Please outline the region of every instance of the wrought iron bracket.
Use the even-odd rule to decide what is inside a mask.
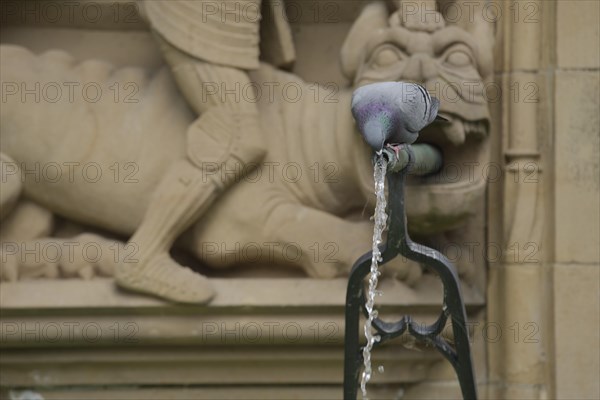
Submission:
[[[406,167],[396,173],[388,172],[387,176],[389,197],[388,204],[388,234],[386,243],[380,247],[383,265],[399,255],[415,261],[425,266],[437,274],[443,283],[443,305],[437,321],[427,326],[418,324],[408,315],[395,322],[386,322],[377,317],[373,322],[373,327],[380,337],[379,342],[375,343],[374,348],[407,332],[417,340],[433,346],[451,363],[457,375],[464,399],[477,399],[474,371],[470,349],[469,335],[466,324],[466,312],[460,288],[460,281],[454,266],[444,255],[433,249],[412,242],[407,231],[405,208],[405,180],[414,163],[414,154],[410,146],[405,146],[409,154],[409,161]],[[363,362],[359,336],[360,310],[366,315],[365,279],[370,271],[372,252],[368,252],[356,261],[349,278],[346,300],[345,323],[344,400],[356,400],[359,383],[359,376]],[[441,334],[447,322],[450,317],[454,339],[454,346],[444,339]]]

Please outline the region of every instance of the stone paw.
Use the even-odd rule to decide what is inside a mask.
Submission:
[[[75,277],[87,280],[91,279],[96,276],[101,276],[110,277],[114,275],[114,267],[118,260],[126,259],[128,253],[125,248],[125,244],[121,242],[104,238],[98,235],[89,233],[84,233],[65,241],[59,262],[62,277],[68,278]],[[68,249],[66,244],[72,245],[72,250]]]
[[[149,262],[133,264],[121,263],[117,265],[115,278],[118,285],[126,289],[147,294],[151,294],[167,300],[181,303],[200,304],[208,303],[215,296],[215,291],[207,278],[186,268],[179,265],[166,254],[162,254],[151,258]]]

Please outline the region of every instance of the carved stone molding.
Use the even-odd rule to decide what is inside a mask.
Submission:
[[[155,299],[122,292],[114,287],[110,279],[98,279],[89,282],[61,281],[48,285],[43,280],[0,284],[2,356],[0,360],[0,380],[3,388],[41,387],[52,392],[68,386],[90,387],[100,385],[115,389],[124,385],[209,385],[213,386],[274,385],[339,385],[340,395],[343,375],[343,319],[346,279],[328,281],[305,279],[213,279],[219,294],[209,306],[178,306]],[[446,363],[433,349],[412,350],[409,342],[398,340],[376,353],[377,362],[384,366],[385,373],[375,376],[374,384],[399,384],[424,381],[439,365]],[[383,316],[392,319],[410,309],[419,320],[428,321],[435,319],[439,310],[440,284],[436,279],[425,279],[412,291],[394,291],[394,282],[384,281],[382,287],[386,294],[380,301]],[[464,287],[464,294],[469,312],[473,315],[483,308],[483,297],[476,291]]]

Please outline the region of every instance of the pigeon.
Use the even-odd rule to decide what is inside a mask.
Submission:
[[[415,142],[418,137],[420,131],[436,119],[446,121],[445,119],[437,115],[440,103],[438,99],[431,96],[422,85],[404,82],[383,82],[366,85],[355,90],[352,97],[352,113],[360,131],[367,143],[376,151],[382,150],[385,145],[411,144]]]

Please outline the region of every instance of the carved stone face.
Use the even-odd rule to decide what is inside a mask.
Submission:
[[[485,86],[479,73],[476,55],[477,45],[469,33],[457,27],[446,27],[432,33],[411,31],[402,27],[392,27],[376,31],[365,45],[363,58],[354,81],[356,87],[376,82],[387,81],[409,81],[421,83],[435,96],[441,101],[440,113],[455,122],[442,127],[446,137],[452,144],[459,145],[464,144],[467,134],[484,135],[487,131],[487,125],[489,121],[488,107],[484,95]]]
[[[380,81],[397,81],[416,82],[425,86],[431,94],[439,99],[441,103],[439,114],[448,119],[450,123],[435,123],[422,131],[417,142],[434,144],[442,150],[444,157],[444,168],[440,174],[424,179],[414,179],[410,184],[414,186],[407,193],[407,212],[412,219],[411,224],[415,231],[426,233],[442,231],[460,226],[474,209],[475,203],[481,200],[485,190],[489,115],[484,79],[490,72],[490,48],[484,48],[476,36],[456,26],[445,26],[443,20],[432,29],[407,28],[388,16],[387,9],[380,5],[374,4],[364,10],[350,33],[342,51],[342,65],[346,74],[356,87]]]

